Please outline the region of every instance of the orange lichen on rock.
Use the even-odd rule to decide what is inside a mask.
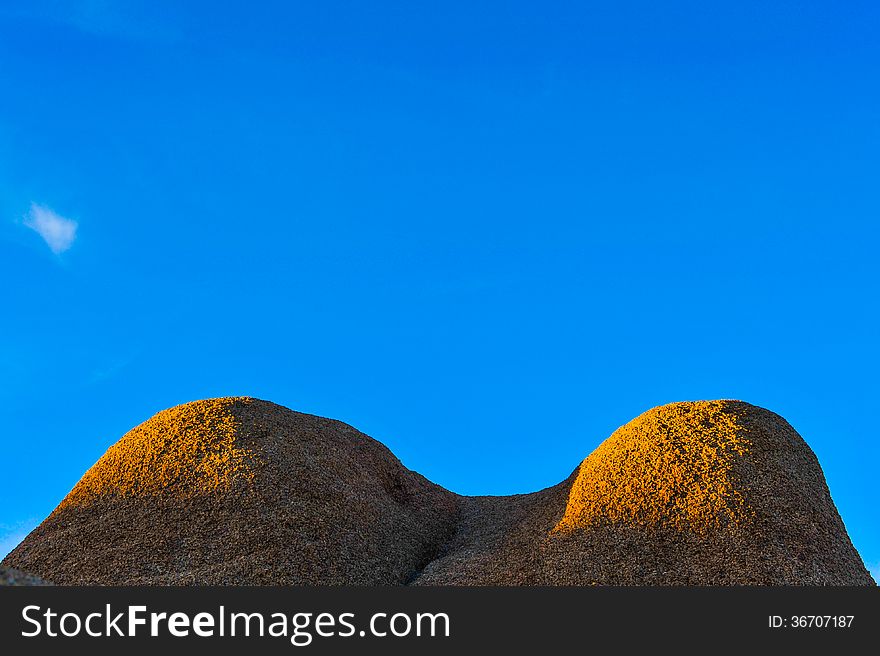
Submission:
[[[649,527],[666,527],[703,535],[718,528],[744,525],[753,515],[732,475],[736,461],[748,452],[750,444],[744,427],[738,424],[735,412],[725,400],[675,403],[652,409],[618,429],[582,462],[570,493],[565,513],[552,532],[568,532],[601,524],[619,523]]]
[[[239,481],[247,482],[253,479],[254,454],[250,450],[238,446],[236,440],[236,422],[232,409],[234,403],[248,403],[250,399],[243,397],[212,399],[181,405],[163,411],[133,429],[107,450],[104,456],[91,468],[59,506],[58,510],[73,505],[85,505],[98,498],[116,497],[137,497],[172,494],[181,498],[229,491]]]

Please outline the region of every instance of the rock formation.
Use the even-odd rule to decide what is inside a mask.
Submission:
[[[341,422],[298,413],[274,404],[244,397],[193,402],[162,412],[122,437],[85,475],[54,512],[2,562],[59,584],[166,584],[671,585],[680,584],[721,585],[873,585],[837,513],[815,454],[787,422],[769,411],[738,401],[678,402],[650,410],[614,432],[564,482],[540,492],[504,497],[464,497],[445,490],[404,467],[386,447]]]

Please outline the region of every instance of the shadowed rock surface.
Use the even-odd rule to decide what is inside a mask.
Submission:
[[[0,586],[5,585],[30,586],[39,585],[52,585],[39,578],[29,574],[25,573],[13,568],[0,567]]]
[[[277,405],[247,397],[199,401],[163,411],[122,438],[92,467],[53,513],[2,562],[61,584],[271,584],[564,585],[785,584],[872,585],[873,581],[851,543],[831,498],[816,456],[788,423],[772,412],[738,401],[687,402],[654,408],[614,432],[564,482],[540,492],[504,497],[462,497],[435,485],[404,467],[383,445],[340,422],[297,413]]]
[[[435,554],[454,529],[458,508],[457,497],[403,467],[386,447],[341,422],[298,413],[271,403],[243,397],[194,402],[164,411],[126,434],[92,467],[53,513],[2,562],[40,575],[58,584],[402,584],[415,575]]]
[[[555,487],[525,496],[466,498],[458,531],[444,554],[426,567],[417,584],[581,585],[870,585],[874,583],[853,546],[831,498],[816,456],[786,420],[769,411],[736,400],[671,404],[650,410],[617,430],[582,463],[568,480]]]

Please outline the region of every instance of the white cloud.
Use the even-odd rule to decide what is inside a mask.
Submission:
[[[28,216],[24,219],[24,225],[32,229],[40,235],[54,253],[59,254],[68,250],[75,240],[78,226],[77,222],[59,215],[50,209],[36,203],[32,203]]]

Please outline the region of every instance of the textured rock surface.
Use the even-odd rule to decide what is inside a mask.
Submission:
[[[294,412],[271,403],[243,397],[194,402],[164,411],[126,434],[92,467],[53,513],[4,560],[4,564],[32,571],[57,584],[403,584],[436,555],[437,545],[443,544],[453,530],[458,512],[458,498],[403,467],[386,447],[340,422]]]
[[[772,412],[738,401],[675,403],[650,410],[617,430],[584,461],[568,481],[546,491],[513,497],[487,497],[467,499],[457,533],[443,556],[430,564],[416,582],[424,584],[654,585],[658,584],[859,585],[874,583],[850,540],[834,505],[815,454],[787,422]]]
[[[851,542],[832,501],[816,456],[791,426],[776,414],[739,401],[675,403],[650,410],[614,432],[563,483],[536,493],[503,497],[460,497],[405,469],[385,447],[343,423],[294,412],[261,400],[234,398],[195,402],[165,411],[128,433],[95,464],[47,520],[2,562],[59,583],[352,584],[494,584],[507,585],[802,584],[869,585],[873,582]]]

